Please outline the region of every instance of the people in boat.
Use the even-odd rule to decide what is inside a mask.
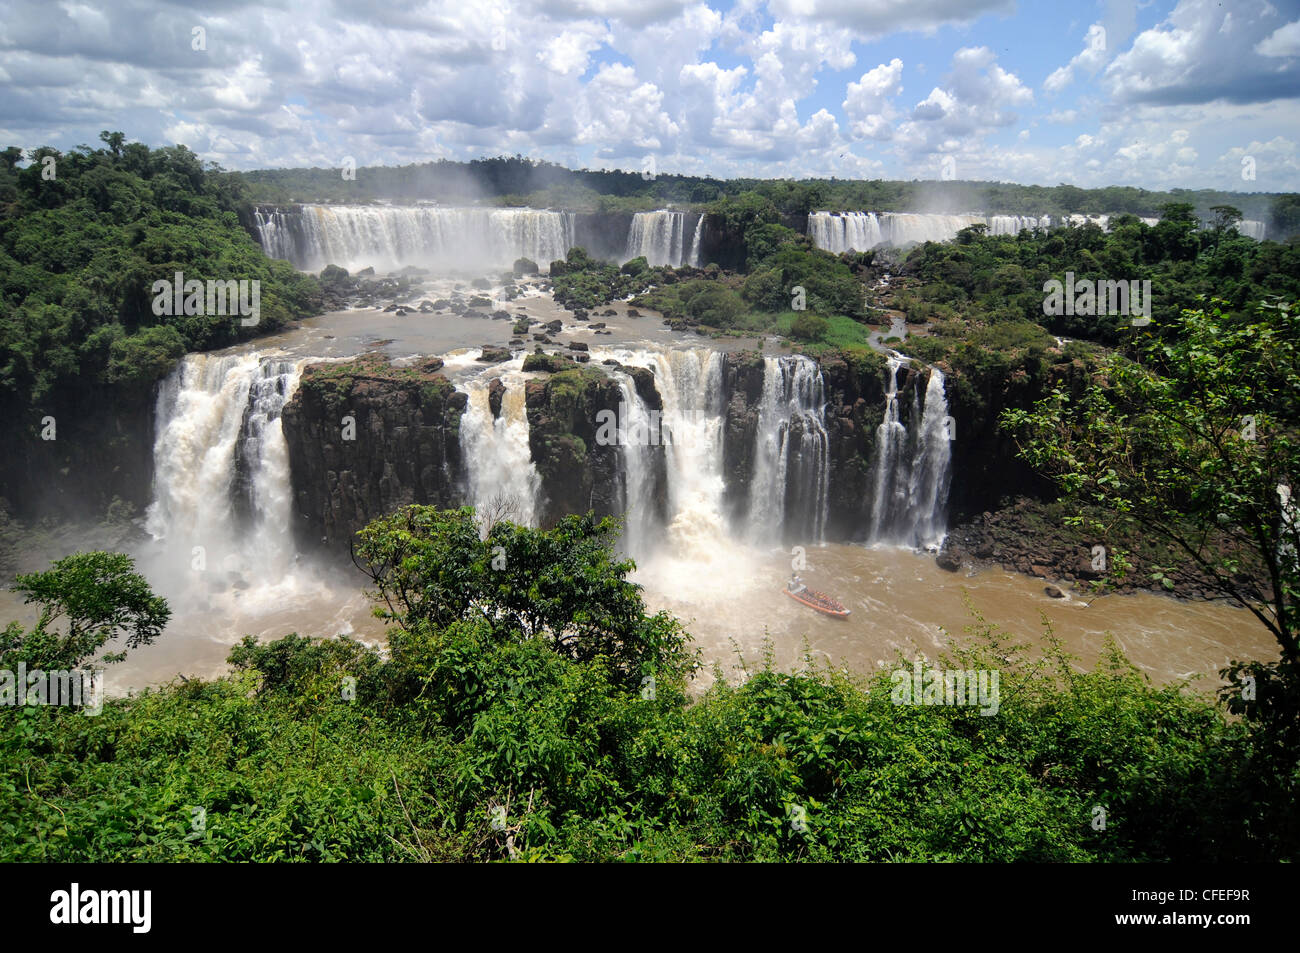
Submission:
[[[800,577],[795,573],[793,571],[788,586],[788,590],[793,593],[803,592],[806,588]]]

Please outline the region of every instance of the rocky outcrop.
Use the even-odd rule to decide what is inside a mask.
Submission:
[[[441,374],[439,359],[415,367],[394,367],[380,355],[367,355],[345,363],[320,363],[306,366],[296,393],[283,412],[283,430],[288,447],[296,530],[300,545],[324,544],[339,548],[368,522],[406,504],[458,505],[463,497],[458,427],[468,399]]]
[[[607,423],[612,420],[622,424],[627,420],[621,384],[604,369],[576,363],[561,355],[531,355],[524,370],[549,371],[548,376],[528,381],[525,394],[530,430],[530,451],[541,480],[540,515],[545,526],[568,514],[593,511],[599,516],[621,514],[627,505],[622,450]],[[663,408],[649,370],[614,366],[631,377],[636,390],[653,410]],[[654,505],[661,515],[666,484],[662,445],[645,448],[651,455],[657,486]]]

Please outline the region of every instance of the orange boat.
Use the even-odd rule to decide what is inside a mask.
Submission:
[[[838,618],[845,618],[850,615],[850,611],[834,598],[824,593],[809,588],[801,584],[795,589],[791,589],[788,584],[783,591],[791,598],[821,613]]]

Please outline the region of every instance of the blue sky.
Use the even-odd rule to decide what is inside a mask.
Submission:
[[[338,166],[349,155],[361,166],[518,153],[578,166],[641,169],[652,157],[656,171],[717,175],[939,178],[946,164],[958,177],[1026,183],[1300,191],[1300,0],[1033,3],[1010,0],[488,0],[480,3],[214,0],[197,10],[184,3],[0,0],[0,144],[67,148],[112,127],[152,146],[181,142],[227,167]]]

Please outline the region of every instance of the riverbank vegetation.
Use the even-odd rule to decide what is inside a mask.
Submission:
[[[0,734],[0,853],[6,860],[297,861],[551,860],[1202,861],[1296,859],[1295,772],[1262,745],[1275,741],[1251,708],[1229,718],[1225,705],[1184,688],[1151,686],[1112,646],[1094,672],[1078,672],[1046,632],[1047,653],[1030,653],[982,618],[942,666],[1001,674],[996,715],[972,707],[897,704],[889,670],[865,678],[813,666],[788,674],[752,658],[744,680],[719,679],[699,696],[688,690],[698,662],[673,619],[648,613],[609,547],[614,524],[573,516],[549,531],[497,523],[483,540],[473,513],[411,506],[360,533],[357,555],[391,624],[386,655],[349,640],[245,642],[232,652],[233,675],[212,682],[189,681],[107,703],[98,717],[36,705],[4,710],[11,728]]]

